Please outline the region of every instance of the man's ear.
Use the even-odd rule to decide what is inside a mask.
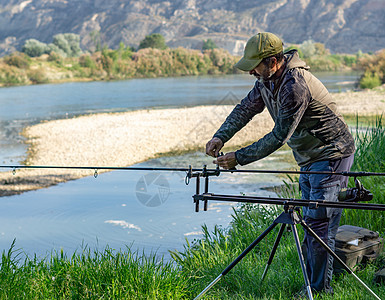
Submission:
[[[272,68],[277,64],[277,60],[276,57],[271,57],[270,60],[270,66],[268,67]]]

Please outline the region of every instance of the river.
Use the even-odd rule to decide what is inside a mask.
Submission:
[[[201,225],[206,224],[210,230],[216,225],[226,227],[231,220],[233,204],[209,203],[209,211],[196,213],[192,201],[195,190],[195,182],[185,185],[183,172],[116,171],[89,177],[45,189],[0,199],[0,249],[7,250],[16,237],[16,248],[21,248],[26,255],[38,255],[42,257],[51,251],[64,250],[69,255],[85,246],[102,249],[107,245],[115,249],[124,249],[126,245],[147,253],[154,252],[167,256],[168,250],[183,250],[186,238],[190,241],[201,236]],[[241,75],[226,76],[141,79],[111,82],[72,83],[0,88],[0,103],[3,108],[0,112],[0,157],[2,164],[17,164],[26,157],[26,146],[20,133],[24,127],[42,121],[103,112],[114,112],[157,107],[175,107],[217,104],[233,104],[243,97],[253,85],[253,77]],[[265,188],[280,184],[282,179],[274,176],[259,175],[222,174],[211,180],[210,191],[231,194],[241,193],[264,196],[275,196]],[[136,166],[200,167],[204,164],[211,165],[211,159],[200,153],[192,153],[176,157],[165,157],[148,161]],[[325,73],[317,75],[330,90],[335,92],[352,89],[358,75]],[[248,166],[249,168],[282,170],[290,167],[282,157],[288,153],[279,152],[272,156]],[[143,199],[158,196],[158,205],[147,205]]]

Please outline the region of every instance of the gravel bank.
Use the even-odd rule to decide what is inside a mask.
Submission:
[[[113,166],[120,167],[132,165],[152,158],[164,153],[194,149],[200,149],[204,151],[205,144],[225,119],[231,110],[233,106],[201,106],[191,108],[146,110],[122,113],[90,115],[69,119],[46,122],[25,129],[23,133],[27,138],[30,148],[26,164],[33,165],[82,166]],[[17,170],[15,175],[10,171],[0,173],[0,196],[12,195],[49,186],[66,181],[93,175],[94,171],[81,171],[49,169],[30,169],[28,170]],[[351,92],[334,94],[334,98],[338,105],[341,113],[365,115],[380,114],[385,111],[385,88],[374,91]],[[227,146],[237,146],[257,140],[272,129],[273,123],[268,113],[264,111],[232,139]]]

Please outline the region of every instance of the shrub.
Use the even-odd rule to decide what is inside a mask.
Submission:
[[[373,88],[381,85],[381,80],[378,74],[376,73],[374,73],[374,74],[367,70],[360,80],[360,88],[365,89],[371,89]]]
[[[29,80],[34,84],[41,84],[46,83],[48,82],[48,78],[46,76],[45,72],[41,69],[34,69],[27,72],[29,73],[27,73]]]
[[[92,59],[90,55],[82,55],[79,59],[79,65],[84,68],[96,69],[96,64],[94,60]]]
[[[365,55],[358,58],[357,65],[365,70],[364,76],[361,78],[360,85],[363,88],[372,88],[380,85],[385,82],[385,48],[374,55]]]
[[[57,47],[68,57],[77,57],[81,55],[82,51],[80,47],[80,36],[72,33],[67,33],[63,34],[58,34],[53,37],[53,44]]]
[[[22,53],[17,53],[17,52],[9,56],[4,57],[4,62],[10,66],[14,66],[20,69],[28,69],[29,67],[30,61],[26,55]]]
[[[150,48],[165,49],[167,48],[164,37],[161,34],[157,33],[153,33],[155,34],[148,35],[140,42],[138,50],[139,49]]]
[[[22,48],[22,52],[26,54],[31,57],[38,57],[42,55],[50,52],[50,49],[47,44],[41,42],[35,39],[30,39],[28,40],[27,40]]]
[[[204,51],[206,50],[210,50],[218,48],[216,44],[215,44],[213,40],[209,39],[208,39],[204,41],[203,40],[202,50]]]
[[[57,53],[53,51],[49,54],[49,55],[47,60],[53,62],[54,62],[60,66],[61,64],[62,66],[63,58],[63,57]]]
[[[64,57],[76,57],[82,54],[82,51],[80,47],[80,36],[72,33],[67,33],[63,34],[58,34],[53,37],[53,43],[48,45],[39,41],[34,39],[30,39],[26,41],[21,51],[25,53],[31,57],[36,57],[54,52]]]
[[[3,86],[21,85],[29,83],[28,82],[28,80],[25,74],[24,70],[19,69],[13,66],[5,65],[6,64],[1,65],[0,63],[0,85]]]

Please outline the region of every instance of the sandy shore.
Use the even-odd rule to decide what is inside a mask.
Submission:
[[[109,114],[99,114],[68,119],[46,122],[26,128],[23,133],[27,138],[30,145],[27,161],[28,165],[79,166],[113,166],[120,167],[132,165],[149,159],[163,153],[193,149],[200,149],[204,151],[205,145],[226,118],[233,106],[201,106],[191,108],[148,110]],[[17,170],[14,175],[12,171],[0,172],[0,196],[12,195],[49,186],[66,181],[93,175],[93,170],[83,171],[48,169],[29,169],[27,170]],[[339,107],[340,112],[361,115],[380,114],[385,111],[385,89],[377,91],[371,91],[340,93],[333,95]],[[268,113],[264,111],[232,139],[226,146],[236,146],[255,141],[271,130],[273,123]]]

